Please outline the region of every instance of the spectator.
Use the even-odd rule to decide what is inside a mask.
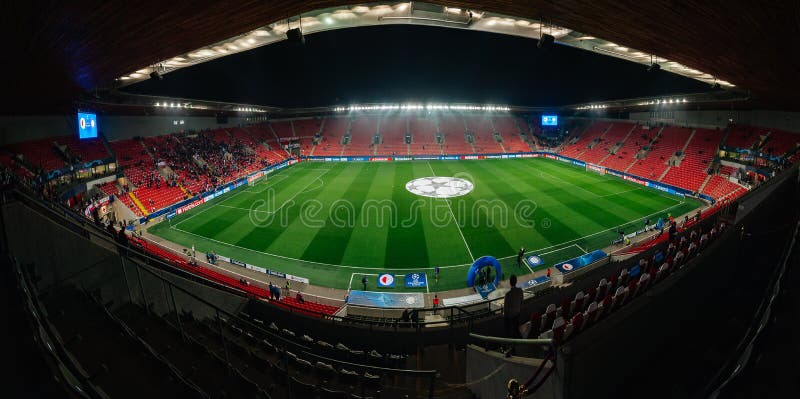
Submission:
[[[299,290],[296,294],[295,300],[300,304],[302,304],[305,302],[303,297],[300,292]]]
[[[435,294],[432,302],[433,304],[433,310],[434,314],[437,314],[437,309],[439,305],[439,301],[438,294]]]
[[[367,283],[368,281],[366,275],[362,275],[362,277],[361,282],[363,286],[363,290],[366,291],[367,289]]]
[[[410,320],[410,313],[408,308],[404,309],[401,315],[400,321],[404,323],[406,323],[404,326],[403,324],[404,328]]]
[[[707,244],[709,237],[707,232],[703,232],[700,237],[700,247],[702,248]]]
[[[523,296],[522,290],[516,286],[517,282],[517,276],[512,274],[509,279],[510,289],[506,294],[504,300],[504,324],[506,337],[511,338],[518,338],[519,332],[519,319]]]
[[[268,285],[269,295],[270,295],[269,298],[271,300],[275,298],[274,289],[274,287],[271,281],[270,281]]]
[[[682,266],[682,262],[685,255],[683,250],[678,250],[674,258],[674,265],[677,266]]]
[[[666,255],[669,256],[673,255],[676,249],[674,242],[670,241],[668,246],[667,249]]]
[[[434,268],[435,282],[438,286],[440,271],[440,270],[439,266],[437,266]]]

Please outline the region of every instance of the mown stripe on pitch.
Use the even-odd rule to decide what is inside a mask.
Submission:
[[[586,183],[586,178],[595,179],[595,177],[583,172],[577,171],[586,175],[579,179],[572,167],[565,165],[556,165],[551,162],[536,166],[550,175],[542,176],[542,179],[561,182],[553,192],[566,204],[570,204],[571,198],[587,209],[587,213],[607,224],[611,226],[640,217],[658,209],[656,208],[644,213],[637,212],[631,208],[629,203],[620,204],[610,201],[588,189],[593,185]],[[567,176],[558,176],[559,171],[566,172]],[[532,171],[538,170],[531,168],[528,164],[528,169]],[[579,181],[570,181],[574,179]]]
[[[336,168],[326,173],[321,178],[325,183],[322,189],[298,195],[295,200],[297,204],[286,214],[286,220],[276,224],[279,230],[272,241],[268,243],[267,252],[273,253],[296,258],[302,258],[318,231],[317,223],[326,223],[330,202],[341,197],[348,185],[354,181],[361,171],[362,165],[353,165],[337,164]],[[301,216],[301,212],[306,212],[306,206],[313,203],[321,204],[323,208],[320,213],[312,218],[306,213]]]
[[[525,165],[525,169],[531,171],[532,177],[539,178],[553,183],[547,195],[553,196],[562,200],[565,210],[580,209],[578,213],[583,220],[586,228],[591,224],[596,224],[606,228],[638,218],[641,214],[634,212],[627,208],[610,202],[600,197],[594,197],[576,188],[575,186],[580,187],[576,183],[561,181],[550,176],[544,177],[540,177],[533,172],[537,171],[529,165]]]
[[[356,224],[352,231],[341,260],[343,264],[359,266],[376,267],[384,266],[385,261],[388,232],[396,222],[398,210],[392,201],[392,194],[394,190],[394,177],[399,166],[391,163],[378,163],[377,177],[373,179],[367,191],[366,198],[370,205],[367,212],[361,212],[356,219]]]
[[[423,205],[419,208],[419,220],[422,225],[428,261],[430,265],[450,265],[471,263],[472,259],[469,254],[472,249],[471,244],[467,239],[467,245],[462,238],[458,227],[452,216],[445,200],[425,197],[419,197],[414,194],[408,193],[412,198],[419,199]],[[420,162],[413,164],[414,178],[429,177],[437,173],[431,171],[433,165],[438,163]],[[465,246],[470,245],[470,251]]]
[[[531,229],[545,240],[539,242],[533,238],[522,242],[527,249],[545,247],[558,244],[581,236],[580,232],[574,230],[572,226],[566,224],[566,217],[552,211],[553,206],[543,206],[538,204],[537,208],[533,211],[535,225]],[[538,202],[536,198],[530,198],[518,191],[516,187],[525,186],[534,192],[537,191],[535,186],[530,185],[522,175],[517,176],[509,173],[500,173],[497,167],[493,166],[482,169],[492,176],[485,181],[494,191],[502,193],[502,198],[504,198],[514,206],[521,201],[531,200]],[[583,217],[579,213],[570,211],[574,216]],[[540,193],[540,195],[550,198],[549,194]],[[517,248],[513,248],[510,254],[515,253]],[[510,184],[503,184],[510,181]]]
[[[235,225],[231,235],[225,240],[239,246],[255,250],[268,252],[275,239],[283,234],[286,228],[285,222],[290,223],[299,216],[301,202],[304,197],[300,192],[307,186],[317,180],[321,174],[325,173],[325,176],[334,176],[342,171],[338,168],[332,168],[329,172],[312,171],[301,176],[292,176],[291,188],[281,191],[281,194],[276,194],[274,205],[270,204],[265,208],[258,208],[265,210],[278,211],[270,215],[263,213],[247,214]],[[265,200],[269,197],[265,192],[260,195],[252,198],[250,205],[260,200]],[[280,255],[293,257],[287,247],[283,251],[274,251]]]
[[[353,230],[353,226],[338,227],[331,223],[326,223],[324,227],[317,229],[316,233],[303,254],[302,258],[313,261],[336,264],[340,263]],[[367,195],[367,191],[378,170],[377,164],[364,164],[363,168],[346,190],[341,197],[352,203],[352,210],[357,219]]]
[[[514,252],[512,245],[508,242],[507,237],[499,230],[503,227],[498,225],[499,221],[492,220],[493,216],[488,214],[486,207],[475,208],[477,201],[491,201],[497,199],[497,194],[486,181],[478,177],[485,169],[485,164],[468,161],[461,165],[442,162],[436,164],[435,170],[439,176],[453,176],[460,172],[467,172],[473,176],[475,187],[473,192],[465,196],[451,199],[452,207],[465,238],[472,251],[473,257],[478,258],[485,255],[499,257],[506,256]],[[503,203],[507,203],[507,198],[499,198]],[[491,204],[487,204],[488,211],[492,211]],[[478,215],[474,215],[477,209]],[[479,218],[474,220],[473,216]]]
[[[393,179],[394,189],[392,193],[392,200],[397,204],[399,220],[408,222],[406,226],[400,225],[388,231],[384,265],[392,267],[402,267],[425,266],[429,265],[429,254],[424,227],[424,216],[418,208],[412,209],[412,205],[419,197],[405,190],[405,184],[415,178],[420,177],[415,172],[414,166],[420,163],[399,163]],[[413,210],[418,215],[412,215]],[[409,222],[413,218],[414,222]]]

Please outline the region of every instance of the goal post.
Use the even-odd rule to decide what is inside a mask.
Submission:
[[[248,177],[248,185],[249,187],[253,187],[261,183],[262,182],[267,180],[267,174],[268,173],[260,172]]]
[[[606,174],[606,168],[602,166],[594,164],[588,163],[586,163],[586,169],[587,171],[591,171],[599,174],[604,175]]]

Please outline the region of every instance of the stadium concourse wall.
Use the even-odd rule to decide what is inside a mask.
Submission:
[[[767,110],[742,110],[731,109],[727,110],[665,110],[642,112],[631,112],[628,117],[632,121],[662,123],[666,123],[683,126],[713,128],[723,129],[732,123],[763,127],[796,132],[800,132],[800,113],[796,112],[773,111]]]
[[[215,116],[206,117],[200,116],[174,115],[124,116],[105,115],[100,113],[98,117],[99,132],[109,141],[121,140],[144,136],[155,136],[174,133],[180,131],[214,129],[218,128],[240,126],[247,123],[247,119],[238,117],[228,117],[228,123],[218,124]],[[74,113],[62,115],[12,116],[0,116],[0,146],[21,142],[60,136],[77,135],[77,121]]]

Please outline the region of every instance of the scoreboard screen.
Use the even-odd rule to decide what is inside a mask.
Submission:
[[[541,125],[544,126],[558,126],[558,116],[556,115],[542,115],[541,118]]]
[[[98,137],[97,121],[96,114],[92,113],[83,113],[79,112],[77,115],[78,123],[78,129],[79,139],[89,139]]]

